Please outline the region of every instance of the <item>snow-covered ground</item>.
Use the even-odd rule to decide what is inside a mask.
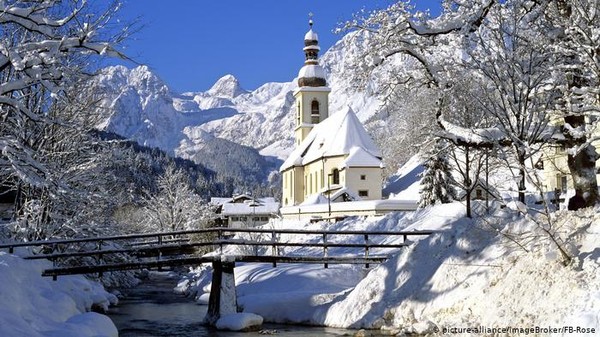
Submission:
[[[19,257],[0,251],[0,336],[5,337],[93,337],[114,337],[118,336],[117,328],[107,316],[90,311],[93,305],[106,308],[111,304],[115,304],[118,300],[114,295],[107,293],[101,285],[88,280],[82,276],[69,276],[59,277],[57,281],[41,276],[42,270],[52,266],[48,262],[24,260]]]
[[[560,211],[553,214],[554,226],[574,261],[567,267],[561,264],[561,257],[551,241],[527,218],[510,209],[496,209],[493,215],[472,220],[464,217],[464,206],[458,203],[435,206],[411,212],[399,212],[380,217],[356,217],[332,224],[285,221],[268,224],[274,228],[286,228],[349,230],[392,230],[435,229],[439,233],[420,239],[413,238],[413,245],[396,253],[387,262],[369,269],[358,266],[331,266],[326,270],[320,265],[279,265],[275,268],[265,264],[239,264],[235,271],[239,306],[246,312],[261,315],[266,321],[360,328],[374,328],[423,333],[455,328],[507,328],[540,329],[572,327],[600,330],[600,213],[598,208],[574,212]],[[30,261],[2,252],[0,261],[0,336],[118,336],[114,324],[105,316],[89,311],[92,305],[107,306],[117,300],[99,285],[79,276],[60,277],[56,282],[39,275],[48,262]],[[210,281],[210,270],[204,266],[191,273],[188,279],[180,283],[179,291],[197,291],[200,302],[206,300]],[[288,248],[284,254],[308,254],[307,248]],[[352,253],[349,249],[330,249],[329,255]],[[398,239],[391,237],[372,237],[373,241],[393,242]],[[303,239],[290,234],[282,239],[298,241]],[[371,254],[381,254],[383,250],[373,250]],[[363,241],[363,237],[355,237],[356,242]],[[333,235],[331,241],[342,239]],[[320,252],[314,248],[313,255]]]
[[[553,213],[560,236],[570,241],[566,246],[576,260],[566,267],[561,264],[560,256],[548,238],[530,220],[509,209],[497,209],[493,216],[472,220],[464,217],[464,205],[457,203],[430,207],[413,212],[396,213],[374,218],[351,218],[335,224],[289,222],[271,223],[271,227],[287,227],[307,229],[326,228],[337,230],[389,230],[436,229],[438,233],[419,240],[396,254],[384,264],[367,270],[359,266],[333,266],[328,269],[315,265],[279,265],[273,269],[270,265],[242,264],[235,268],[239,305],[244,311],[262,315],[266,321],[304,323],[337,327],[377,328],[424,333],[446,328],[504,327],[527,328],[569,327],[600,328],[600,250],[598,246],[600,231],[600,216],[597,209]],[[197,291],[200,296],[209,290],[210,273],[207,268],[195,274],[196,281],[182,281],[178,290]],[[298,248],[285,253],[295,254],[308,253]],[[330,255],[350,252],[330,250]],[[289,239],[297,241],[302,238],[290,235]],[[389,242],[397,240],[393,238],[379,238]]]

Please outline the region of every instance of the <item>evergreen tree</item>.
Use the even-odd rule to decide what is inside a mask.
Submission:
[[[428,153],[428,158],[424,164],[425,169],[420,176],[422,177],[421,184],[419,207],[421,208],[438,203],[448,203],[456,199],[456,194],[453,185],[453,180],[451,172],[451,168],[447,156],[447,152],[448,148],[443,140],[438,139],[432,151]]]

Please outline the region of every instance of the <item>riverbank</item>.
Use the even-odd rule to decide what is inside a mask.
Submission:
[[[552,214],[552,223],[559,231],[556,235],[567,242],[566,246],[574,261],[565,268],[556,247],[538,223],[531,221],[536,215],[525,217],[517,211],[508,208],[495,210],[493,215],[470,219],[465,217],[463,204],[455,203],[430,207],[412,212],[390,214],[384,217],[352,218],[336,223],[306,223],[285,221],[276,225],[288,228],[310,230],[326,228],[332,230],[438,230],[436,234],[416,241],[383,264],[368,270],[352,267],[338,267],[325,270],[320,266],[277,266],[254,264],[240,264],[235,268],[238,304],[244,311],[261,315],[265,321],[319,325],[358,329],[381,329],[393,333],[433,333],[447,328],[467,326],[550,327],[573,326],[600,331],[600,256],[597,243],[600,239],[600,215],[597,208],[574,212],[560,211]],[[206,300],[210,282],[210,268],[198,268],[180,283],[179,291],[197,295],[200,301]],[[289,255],[306,255],[305,247],[285,251]],[[346,253],[331,249],[329,255]],[[290,236],[289,241],[299,241],[303,238]],[[378,238],[391,243],[395,238]],[[383,253],[374,249],[371,254]]]
[[[154,337],[163,336],[196,337],[206,336],[217,337],[254,337],[272,334],[283,337],[306,337],[321,336],[325,337],[352,336],[356,331],[331,328],[274,324],[264,324],[262,331],[243,333],[220,331],[202,324],[207,309],[206,305],[199,304],[192,298],[179,294],[174,294],[174,289],[180,277],[177,273],[163,272],[150,272],[147,277],[138,286],[123,291],[125,296],[121,299],[118,306],[110,308],[108,314],[118,328],[120,337]]]
[[[51,278],[43,278],[41,274],[43,269],[51,267],[51,263],[47,261],[40,261],[24,260],[19,257],[0,251],[0,320],[0,336],[11,337],[118,337],[117,328],[107,316],[90,311],[95,307],[106,309],[111,305],[117,303],[117,297],[105,291],[99,283],[91,281],[82,276],[64,276],[53,282]]]

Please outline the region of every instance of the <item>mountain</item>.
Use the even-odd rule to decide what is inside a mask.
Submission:
[[[219,79],[207,92],[209,95],[219,97],[226,97],[233,98],[247,92],[241,88],[240,84],[237,78],[232,75],[228,74]]]
[[[244,90],[234,75],[224,75],[208,91],[198,92],[174,93],[145,65],[130,70],[122,66],[107,67],[96,80],[96,85],[105,98],[103,102],[103,122],[99,125],[100,129],[116,133],[146,146],[157,147],[171,154],[195,161],[217,172],[222,166],[237,171],[236,167],[253,167],[248,174],[256,181],[267,178],[270,172],[278,169],[282,159],[286,158],[293,148],[294,103],[293,92],[297,87],[297,80],[281,83],[267,83],[252,91]],[[352,60],[363,53],[369,42],[361,34],[347,34],[322,56],[320,61],[328,76],[328,84],[332,90],[330,97],[330,114],[336,113],[349,105],[371,133],[378,133],[383,128],[379,117],[385,110],[383,103],[375,94],[381,84],[389,78],[384,76],[372,76],[366,90],[358,90],[348,79],[348,73],[354,71]],[[302,64],[294,65],[300,70]]]
[[[131,69],[121,66],[107,67],[95,80],[94,85],[103,98],[99,112],[102,116],[102,122],[98,125],[98,129],[114,133],[137,142],[144,146],[158,148],[172,155],[192,160],[223,176],[222,180],[229,180],[240,188],[246,189],[266,183],[270,174],[278,168],[280,161],[260,155],[256,149],[224,139],[220,139],[197,127],[214,119],[220,119],[240,113],[228,102],[227,94],[230,98],[243,92],[233,77],[227,76],[214,87],[212,92],[219,96],[206,96],[214,99],[214,107],[202,109],[197,101],[197,95],[177,95],[144,65]]]

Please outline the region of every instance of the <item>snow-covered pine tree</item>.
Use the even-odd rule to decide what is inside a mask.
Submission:
[[[421,184],[419,208],[421,208],[438,203],[448,203],[456,199],[456,193],[453,184],[451,169],[447,156],[448,147],[445,141],[441,139],[437,139],[434,148],[428,153],[428,157],[424,165],[425,169],[421,174],[422,179]]]

